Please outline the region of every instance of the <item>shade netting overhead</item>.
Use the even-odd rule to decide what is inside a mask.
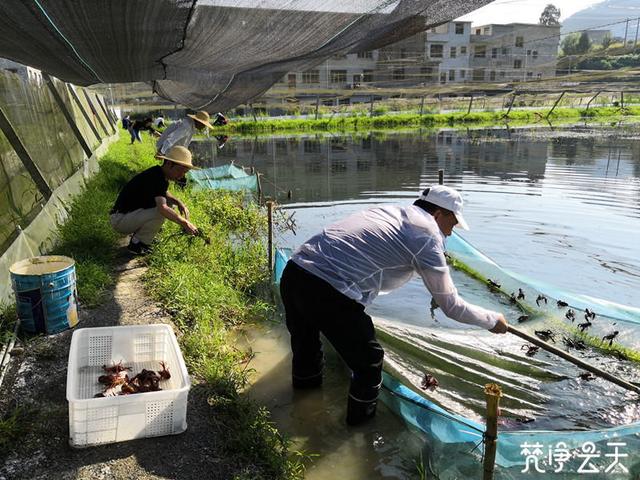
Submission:
[[[38,68],[66,81],[81,85],[144,81],[153,82],[154,90],[163,97],[193,108],[211,111],[224,110],[248,101],[264,92],[288,71],[304,71],[334,54],[367,51],[393,43],[486,5],[490,0],[133,0],[82,0],[6,0],[0,3],[0,56]]]

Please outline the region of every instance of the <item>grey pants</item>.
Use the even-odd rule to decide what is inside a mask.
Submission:
[[[132,234],[138,240],[148,245],[150,245],[161,228],[165,218],[159,212],[157,208],[139,209],[125,214],[121,213],[115,213],[110,215],[110,222],[115,231],[125,234]]]

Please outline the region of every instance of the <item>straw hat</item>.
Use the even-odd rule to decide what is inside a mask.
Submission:
[[[161,158],[191,169],[200,169],[192,165],[192,155],[190,151],[185,147],[181,146],[174,146],[168,151],[166,155],[158,155],[157,158]]]
[[[213,127],[210,123],[210,118],[209,114],[205,111],[199,111],[194,115],[192,114],[188,114],[187,116],[200,123],[212,129]]]

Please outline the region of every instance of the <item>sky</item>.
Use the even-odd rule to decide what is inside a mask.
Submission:
[[[601,2],[603,0],[496,0],[490,4],[466,15],[459,20],[472,21],[474,25],[479,25],[493,23],[510,23],[514,22],[527,23],[538,23],[540,15],[547,4],[551,3],[561,10],[561,22],[573,14],[579,11]]]

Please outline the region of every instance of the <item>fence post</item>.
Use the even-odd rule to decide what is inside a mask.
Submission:
[[[623,109],[624,107],[624,91],[619,92],[621,93],[620,108]]]
[[[374,115],[374,97],[372,94],[370,97],[370,117],[373,117]]]
[[[470,97],[469,105],[468,106],[467,115],[469,114],[472,108],[474,98],[473,93],[472,93]]]
[[[319,107],[320,101],[319,94],[316,99],[315,117],[315,120],[318,120],[319,112]]]
[[[598,90],[595,95],[589,100],[587,104],[586,108],[587,112],[592,102],[601,92],[601,90]]]
[[[507,111],[503,117],[508,117],[511,110],[515,101],[516,96],[518,95],[516,91],[514,91],[513,94],[512,98]]]
[[[499,414],[499,403],[502,392],[500,387],[496,384],[486,384],[484,390],[487,407],[486,429],[484,439],[484,452],[483,475],[483,480],[492,480],[495,466],[495,458],[497,446],[497,422]]]
[[[439,169],[438,172],[438,181],[439,185],[443,185],[444,183],[444,169]]]
[[[557,99],[552,108],[547,114],[547,115],[544,117],[548,119],[551,114],[558,104],[563,97],[566,92],[564,91],[563,91],[558,99]]]
[[[421,117],[423,114],[424,106],[424,102],[425,98],[423,95],[421,98],[420,115]]]
[[[273,271],[273,201],[266,201],[268,217],[268,267],[271,275]]]

